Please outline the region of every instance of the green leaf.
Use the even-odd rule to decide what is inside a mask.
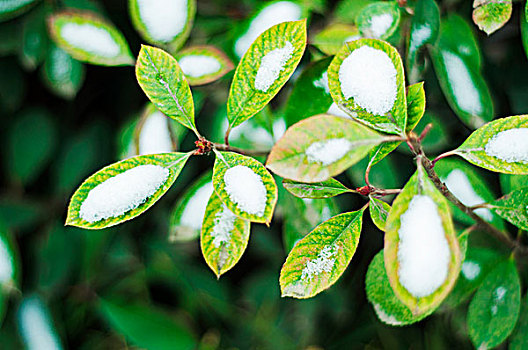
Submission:
[[[230,128],[236,127],[265,107],[279,91],[293,73],[303,55],[306,45],[306,20],[290,22],[285,22],[274,26],[263,32],[253,43],[244,55],[236,69],[230,90],[227,105],[227,112]]]
[[[201,85],[209,83],[219,79],[234,68],[232,61],[221,51],[214,46],[206,45],[200,46],[190,46],[178,52],[176,58],[186,78],[191,86]]]
[[[82,63],[72,58],[67,52],[56,46],[52,45],[49,49],[46,56],[42,70],[42,76],[45,83],[52,92],[61,97],[70,100],[74,98],[84,82],[85,74],[85,68]]]
[[[224,204],[236,215],[241,218],[254,222],[270,224],[277,200],[278,189],[274,179],[268,171],[261,163],[254,159],[237,153],[217,151],[213,172],[213,186],[216,193]]]
[[[26,69],[33,70],[44,60],[48,46],[48,37],[46,23],[46,17],[50,12],[48,6],[41,6],[25,17],[22,38],[22,46],[19,55],[22,64]]]
[[[385,231],[386,221],[391,208],[389,204],[379,199],[369,195],[369,210],[370,216],[373,222],[381,231]]]
[[[358,15],[355,21],[359,30],[364,37],[384,40],[389,38],[395,31],[398,27],[400,19],[400,12],[398,4],[396,1],[388,1],[386,2],[375,2],[364,7]]]
[[[109,66],[133,65],[134,61],[129,49],[128,45],[123,35],[115,26],[99,15],[88,11],[64,11],[53,14],[48,20],[48,25],[51,36],[57,45],[67,52],[74,58],[80,61],[98,65]]]
[[[2,225],[0,225],[0,266],[2,266],[2,274],[0,277],[0,299],[3,299],[3,295],[7,295],[12,292],[18,287],[20,279],[20,265],[18,252],[15,240],[10,237],[6,228]],[[2,313],[0,310],[0,323],[1,325]],[[0,301],[1,304],[4,301]]]
[[[32,6],[38,2],[38,0],[3,0],[0,9],[0,22],[5,21],[9,19],[17,16],[28,10]]]
[[[297,243],[289,254],[281,270],[280,277],[281,292],[283,297],[289,296],[302,299],[314,296],[334,284],[343,273],[350,262],[356,250],[361,232],[363,209],[358,211],[345,213],[335,216],[319,225],[311,232]]]
[[[523,230],[528,231],[528,187],[525,187],[504,196],[491,203],[490,208],[503,218],[507,220],[514,225]]]
[[[438,36],[440,25],[440,11],[437,4],[434,0],[422,0],[417,2],[414,11],[414,15],[411,21],[411,26],[409,38],[409,42],[407,48],[407,65],[409,74],[413,72],[417,63],[417,56],[419,51],[427,44],[434,44]]]
[[[212,178],[212,172],[208,171],[189,187],[176,203],[173,208],[171,214],[169,240],[172,242],[187,241],[199,237],[207,204],[213,192]]]
[[[173,52],[178,50],[186,41],[190,33],[193,23],[196,11],[196,0],[178,0],[165,3],[161,3],[153,1],[147,1],[129,0],[129,9],[132,22],[135,28],[146,41],[150,43],[160,45],[168,48]]]
[[[407,117],[407,105],[405,93],[405,79],[402,61],[398,51],[386,42],[373,39],[359,39],[345,44],[334,58],[328,69],[328,78],[331,95],[337,105],[346,110],[349,115],[363,123],[379,131],[396,134],[403,134],[405,129]]]
[[[411,310],[413,315],[422,315],[436,309],[447,296],[452,289],[460,272],[461,256],[460,248],[453,225],[447,200],[436,188],[420,164],[417,171],[407,183],[393,203],[386,223],[385,244],[384,248],[385,260],[385,265],[390,282],[397,297]]]
[[[496,197],[494,193],[490,191],[490,186],[483,178],[481,174],[473,167],[461,160],[445,158],[438,161],[435,165],[435,170],[442,181],[453,194],[458,199],[465,205],[469,207],[492,202]],[[475,209],[475,213],[484,220],[492,224],[501,230],[504,228],[503,221],[495,214],[490,210],[486,208]],[[472,225],[476,222],[452,203],[450,203],[454,218],[461,223],[468,225]]]
[[[88,229],[100,229],[113,226],[136,217],[151,207],[167,192],[178,176],[191,153],[175,153],[158,154],[133,157],[110,165],[100,170],[85,180],[72,197],[69,205],[66,225],[70,225]]]
[[[520,313],[520,316],[515,329],[510,339],[509,350],[522,350],[528,348],[528,293],[524,298],[524,299]]]
[[[528,135],[528,115],[521,115],[498,119],[486,124],[472,133],[461,146],[457,148],[454,152],[471,163],[478,166],[492,171],[510,174],[528,174],[528,153],[525,146]]]
[[[194,105],[190,88],[180,67],[176,60],[168,53],[160,49],[150,46],[142,45],[137,61],[136,68],[136,77],[139,84],[147,96],[160,111],[179,122],[183,125],[197,133],[194,118]]]
[[[332,59],[333,58],[329,57],[312,63],[304,69],[299,77],[296,81],[291,93],[286,104],[284,115],[288,126],[290,126],[304,119],[317,114],[326,113],[329,109],[333,102],[329,91],[328,82],[327,69]]]
[[[174,319],[161,310],[151,306],[130,303],[124,304],[109,300],[100,299],[100,309],[103,316],[112,327],[118,332],[122,334],[133,343],[139,347],[151,350],[164,350],[195,349],[196,345],[196,341],[189,329],[180,322]]]
[[[15,121],[12,125],[7,136],[7,150],[6,154],[7,164],[7,169],[11,178],[25,185],[29,184],[38,177],[52,156],[57,142],[57,134],[56,127],[49,112],[43,109],[32,108],[24,111],[16,117]]]
[[[237,216],[225,206],[214,192],[208,202],[202,227],[200,239],[201,250],[207,264],[211,268],[218,278],[233,267],[239,261],[247,246],[250,232],[250,222]]]
[[[527,186],[528,182],[528,175],[518,175],[500,174],[500,183],[503,194],[507,194],[516,190]]]
[[[510,19],[512,12],[512,0],[474,0],[473,5],[473,12],[472,17],[475,24],[488,35],[491,34],[505,25]]]
[[[314,199],[302,199],[289,194],[280,197],[285,199],[282,205],[284,218],[283,223],[283,237],[285,250],[288,254],[298,241],[304,237],[315,227],[325,221],[341,212],[334,199],[332,198],[312,200]]]
[[[520,309],[520,293],[521,295],[519,276],[513,259],[508,259],[495,267],[486,277],[473,298],[469,306],[467,320],[469,336],[476,348],[483,349],[493,348],[499,345],[510,335],[514,328],[518,318]]]
[[[350,25],[338,23],[332,23],[314,36],[311,41],[311,44],[327,55],[335,55],[341,48],[345,42],[355,40],[361,38],[357,27]]]
[[[413,315],[410,309],[397,298],[390,284],[384,264],[384,257],[382,249],[373,259],[368,268],[366,276],[365,286],[368,300],[372,305],[380,321],[392,326],[402,326],[412,324],[417,322],[428,316],[433,310],[428,313],[417,315]],[[370,205],[372,206],[372,201]]]
[[[525,54],[526,55],[528,56],[528,19],[527,21],[528,16],[524,10],[523,12],[521,12],[520,24],[521,38]]]
[[[461,266],[461,272],[455,286],[445,301],[443,305],[447,305],[452,309],[465,302],[482,283],[487,274],[496,266],[500,258],[499,254],[492,250],[483,248],[474,247],[470,246],[467,251],[465,259]]]
[[[335,12],[335,15],[339,21],[346,23],[350,23],[354,21],[363,8],[370,4],[375,2],[377,0],[343,0],[339,2]]]
[[[487,85],[480,71],[480,55],[476,41],[466,23],[458,17],[454,16],[442,23],[440,37],[438,43],[431,51],[432,60],[440,85],[449,104],[458,117],[467,125],[472,128],[477,128],[492,119],[494,115],[492,99]]]
[[[345,193],[352,191],[349,189],[340,182],[330,177],[328,180],[320,182],[312,183],[305,183],[293,181],[285,179],[283,181],[283,187],[289,192],[295,196],[302,198],[310,198],[315,199],[328,198],[336,196]]]
[[[406,132],[412,131],[421,120],[425,112],[426,104],[426,100],[424,86],[424,82],[421,82],[408,86],[407,91],[407,119]]]
[[[273,147],[268,157],[266,166],[275,173],[284,178],[302,182],[321,182],[342,172],[363,158],[373,146],[382,142],[383,136],[354,121],[340,117],[322,114],[303,120],[290,127],[283,136]]]

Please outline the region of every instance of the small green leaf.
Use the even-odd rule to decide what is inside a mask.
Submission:
[[[461,272],[455,286],[443,304],[453,308],[465,302],[482,283],[487,274],[496,266],[500,258],[499,254],[492,250],[483,248],[474,247],[470,246],[467,251],[465,259],[461,266]]]
[[[447,200],[436,188],[420,164],[417,171],[407,183],[393,203],[386,223],[385,244],[384,248],[385,260],[385,265],[390,282],[396,295],[411,311],[413,315],[422,315],[436,309],[447,296],[453,287],[460,271],[461,255],[459,244],[454,229]]]
[[[232,61],[221,51],[214,46],[206,45],[200,46],[190,46],[178,52],[176,58],[186,78],[191,86],[201,85],[209,83],[219,79],[234,68]]]
[[[66,224],[89,229],[100,229],[113,226],[136,217],[148,209],[164,195],[174,182],[191,154],[173,152],[175,153],[158,154],[133,157],[110,165],[100,170],[88,178],[76,191],[72,197],[70,202]]]
[[[407,105],[405,91],[405,79],[402,61],[398,52],[394,47],[383,41],[372,39],[359,39],[345,44],[334,58],[328,69],[328,78],[331,95],[337,105],[347,110],[349,115],[363,123],[379,131],[396,134],[403,134],[405,129],[407,117]]]
[[[397,298],[390,284],[384,264],[384,257],[382,249],[373,259],[368,268],[366,275],[365,288],[366,288],[367,298],[372,305],[380,321],[392,326],[402,326],[412,324],[417,322],[428,316],[433,310],[428,313],[414,316],[410,309]]]
[[[230,152],[217,152],[213,172],[213,186],[216,193],[224,204],[237,216],[250,221],[269,224],[272,218],[277,199],[278,190],[275,181],[272,176],[262,164],[253,158]]]
[[[49,161],[53,154],[57,141],[57,130],[51,114],[47,110],[41,109],[33,108],[28,109],[17,115],[12,126],[8,129],[6,153],[7,167],[8,172],[11,178],[16,181],[26,185],[38,178],[41,172]]]
[[[386,221],[391,208],[389,204],[375,197],[369,196],[369,208],[370,216],[373,222],[381,231],[385,231]]]
[[[207,204],[213,192],[212,177],[212,172],[208,171],[189,187],[176,203],[173,208],[171,216],[169,239],[172,242],[187,241],[199,237]]]
[[[290,127],[279,141],[273,147],[268,157],[266,166],[275,173],[284,178],[302,182],[318,182],[323,181],[342,172],[363,158],[373,146],[382,142],[383,136],[354,121],[340,117],[322,114],[303,120]]]
[[[423,116],[425,112],[426,104],[426,100],[424,86],[424,82],[420,82],[415,84],[408,86],[407,91],[407,119],[406,132],[412,131],[420,121]]]
[[[214,192],[208,202],[202,227],[200,239],[201,250],[207,264],[211,268],[218,278],[233,267],[239,261],[247,246],[250,232],[250,222],[237,216],[225,206]]]
[[[435,170],[440,178],[452,194],[456,197],[465,205],[469,207],[491,202],[496,198],[495,194],[488,188],[491,188],[478,171],[472,166],[460,159],[445,158],[438,161],[435,165]],[[492,224],[502,230],[504,226],[503,222],[498,215],[494,214],[490,209],[484,208],[475,209],[475,213],[484,220]],[[476,222],[452,203],[450,203],[454,218],[463,224],[472,225]]]
[[[147,349],[158,350],[166,350],[195,349],[196,345],[196,341],[188,328],[178,321],[161,310],[152,306],[128,303],[124,304],[109,300],[100,299],[100,308],[102,315],[113,328],[139,347]]]
[[[460,17],[452,16],[442,22],[440,37],[437,44],[431,51],[432,62],[441,87],[451,108],[464,123],[472,128],[477,128],[492,119],[494,115],[492,99],[487,85],[480,71],[480,55],[476,41],[468,25]]]
[[[283,181],[283,187],[289,192],[295,196],[302,198],[310,198],[315,199],[328,198],[336,196],[345,193],[352,191],[349,189],[340,182],[330,177],[328,180],[320,182],[312,183],[305,183],[293,181],[285,179]]]
[[[495,120],[481,127],[472,133],[461,146],[457,148],[454,152],[471,163],[478,166],[492,171],[510,174],[528,174],[528,153],[527,149],[528,131],[528,115],[519,115]]]
[[[44,59],[49,43],[46,24],[46,17],[50,12],[48,6],[41,6],[25,17],[22,36],[22,46],[19,55],[22,65],[29,70],[34,70]]]
[[[413,72],[417,63],[417,56],[419,51],[427,44],[433,44],[437,39],[440,27],[440,11],[437,4],[434,0],[422,0],[417,2],[414,10],[414,14],[411,21],[411,27],[410,31],[407,55],[407,65],[409,74]]]
[[[164,46],[168,48],[172,51],[177,51],[186,41],[190,33],[193,23],[196,11],[196,0],[178,0],[166,2],[157,1],[129,0],[129,10],[133,25],[143,38],[150,43]]]
[[[70,100],[74,98],[84,82],[85,72],[85,68],[82,63],[74,59],[66,52],[60,48],[54,45],[49,48],[42,70],[42,76],[44,81],[52,92],[61,97]]]
[[[87,11],[64,11],[53,14],[48,20],[48,25],[51,36],[57,45],[67,52],[74,58],[80,61],[98,65],[109,66],[133,65],[134,61],[124,37],[115,26],[97,14]]]
[[[326,113],[329,109],[333,102],[329,91],[328,82],[327,70],[332,58],[328,57],[312,63],[306,67],[296,81],[291,93],[286,104],[284,115],[288,126],[290,126],[304,119],[317,114]]]
[[[28,10],[32,6],[38,2],[38,0],[2,0],[2,3],[0,7],[0,22],[5,21],[9,19],[17,16]]]
[[[137,61],[136,68],[136,76],[139,84],[147,96],[161,112],[181,123],[183,125],[197,133],[194,118],[194,105],[190,88],[180,67],[176,60],[168,53],[160,49],[150,46],[142,45]]]
[[[227,104],[228,118],[231,128],[236,127],[265,107],[269,102],[279,91],[293,73],[303,55],[306,45],[306,20],[280,23],[263,32],[253,43],[244,55],[236,69],[231,86]]]
[[[311,43],[326,55],[335,55],[346,42],[356,40],[361,38],[357,27],[350,25],[338,23],[333,23],[328,26],[318,33],[312,38]]]
[[[520,313],[520,316],[515,329],[510,339],[509,350],[522,350],[528,348],[528,293],[524,298],[524,299]]]
[[[469,306],[467,320],[469,336],[477,349],[486,349],[493,348],[499,345],[510,335],[514,328],[518,318],[520,309],[520,293],[521,295],[519,276],[513,259],[509,259],[496,266],[486,277],[473,298]]]
[[[375,2],[363,8],[356,18],[356,23],[360,31],[364,37],[384,40],[389,38],[395,31],[398,27],[400,19],[400,12],[398,4],[396,1],[388,1],[386,2]]]
[[[361,232],[363,209],[358,211],[345,213],[335,216],[319,225],[311,232],[297,243],[289,254],[281,270],[280,277],[281,292],[283,297],[290,296],[296,298],[309,298],[328,288],[338,280],[350,262],[356,250]]]
[[[523,230],[528,231],[528,187],[525,187],[504,196],[491,203],[490,208],[503,218],[507,220],[514,225]]]
[[[473,5],[473,12],[472,17],[475,24],[488,35],[491,34],[505,25],[510,19],[512,12],[512,0],[474,0]]]

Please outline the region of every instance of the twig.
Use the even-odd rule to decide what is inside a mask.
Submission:
[[[416,157],[420,159],[423,166],[429,178],[431,179],[435,186],[444,196],[448,200],[473,219],[478,227],[505,244],[516,252],[523,254],[528,254],[528,247],[522,245],[517,241],[513,239],[507,234],[499,230],[494,226],[484,220],[474,212],[472,208],[465,205],[449,191],[434,170],[434,164],[425,154],[421,144],[420,139],[411,135],[408,142],[411,146],[411,150]]]
[[[243,149],[225,144],[214,143],[214,147],[216,150],[223,151],[229,151],[238,153],[243,155],[252,156],[266,156],[268,155],[270,151],[258,150],[251,150]]]

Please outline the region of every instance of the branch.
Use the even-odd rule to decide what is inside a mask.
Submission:
[[[465,205],[450,192],[434,170],[434,164],[425,154],[422,147],[420,139],[415,135],[411,134],[408,141],[412,152],[421,162],[429,178],[431,179],[435,186],[445,197],[447,199],[475,221],[477,226],[478,227],[505,244],[513,250],[522,254],[528,254],[528,247],[524,246],[519,242],[513,239],[507,234],[499,230],[494,226],[484,220],[474,212],[472,208]]]
[[[224,144],[214,143],[214,148],[220,151],[229,151],[238,153],[243,155],[252,156],[266,156],[268,155],[270,151],[256,150],[251,150],[243,149],[229,145],[230,144]]]

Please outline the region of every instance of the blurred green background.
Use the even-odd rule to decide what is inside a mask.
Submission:
[[[113,228],[97,231],[81,230],[63,226],[69,197],[85,178],[104,166],[118,160],[123,148],[122,130],[138,119],[147,101],[136,82],[133,67],[101,67],[70,61],[72,73],[67,82],[49,82],[49,71],[60,68],[61,57],[46,33],[45,17],[56,9],[68,6],[100,12],[112,21],[124,34],[135,56],[142,41],[130,22],[126,0],[37,1],[31,8],[15,17],[0,22],[0,163],[0,222],[18,250],[20,284],[3,297],[5,315],[0,327],[0,349],[23,349],[20,306],[35,302],[38,310],[47,309],[49,324],[64,349],[117,349],[134,348],[135,344],[152,344],[151,348],[171,348],[175,344],[203,349],[457,349],[472,348],[465,327],[467,302],[454,308],[446,307],[420,323],[409,327],[396,328],[381,324],[365,297],[364,280],[367,266],[383,245],[383,235],[366,216],[359,247],[345,274],[332,288],[310,300],[281,299],[278,282],[279,272],[295,235],[302,236],[315,226],[306,206],[321,207],[317,204],[301,202],[281,190],[279,206],[271,226],[253,225],[248,249],[238,264],[218,281],[202,259],[198,240],[169,243],[169,223],[174,204],[191,184],[212,165],[213,157],[193,157],[169,192],[145,215]],[[488,38],[471,23],[471,0],[438,1],[443,15],[457,13],[471,25],[482,51],[483,75],[491,91],[497,117],[528,113],[528,63],[522,45],[519,27],[521,4],[515,3],[513,17],[504,28]],[[252,1],[199,0],[195,22],[188,44],[212,44],[223,49],[235,61],[233,43],[244,24],[266,2]],[[472,130],[459,120],[448,106],[429,61],[426,57],[424,74],[428,116],[418,127],[418,132],[429,122],[436,124],[425,143],[431,156],[458,146]],[[217,128],[225,117],[225,105],[232,72],[217,82],[192,89],[200,108],[195,120],[202,133],[221,142]],[[334,21],[350,23],[359,6],[368,0],[321,1],[311,1],[310,37]],[[379,187],[392,188],[402,186],[415,169],[408,151],[402,148],[373,169],[370,180]],[[259,118],[269,125],[270,120],[282,118],[294,83],[293,78]],[[338,178],[351,186],[363,186],[364,161]],[[347,195],[331,203],[341,211],[357,209],[366,201],[361,196]],[[488,172],[479,171],[497,197],[501,192],[499,177]],[[325,56],[310,45],[300,67]],[[188,133],[180,138],[179,148],[186,151],[194,148],[192,135]],[[471,238],[477,245],[492,246],[496,243],[478,234]],[[250,134],[239,144],[252,145]],[[47,329],[36,320],[31,323],[35,328]],[[403,45],[403,39],[396,37],[394,41]]]

